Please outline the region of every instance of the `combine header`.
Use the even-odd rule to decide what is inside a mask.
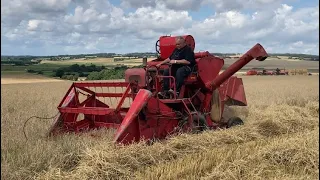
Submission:
[[[159,54],[158,58],[148,62],[146,58],[143,59],[144,68],[133,68],[125,71],[125,82],[74,82],[69,89],[59,105],[58,109],[60,113],[50,131],[49,135],[57,135],[61,133],[73,132],[78,133],[100,128],[112,128],[116,129],[114,140],[119,143],[127,144],[143,140],[150,140],[163,139],[169,135],[179,132],[199,132],[207,129],[226,128],[244,123],[239,117],[224,118],[224,112],[225,106],[246,106],[247,104],[242,79],[234,76],[234,74],[253,59],[260,61],[265,60],[268,55],[261,45],[257,44],[249,50],[237,61],[220,74],[219,73],[224,64],[224,60],[209,53],[208,51],[195,53],[196,64],[191,73],[186,79],[177,98],[174,92],[170,97],[163,99],[157,95],[162,89],[162,82],[163,78],[170,78],[171,87],[175,90],[175,77],[171,76],[163,76],[163,70],[172,66],[169,64],[165,64],[158,68],[156,65],[170,56],[175,47],[175,37],[169,36],[161,36],[156,45],[156,50]],[[189,35],[184,36],[188,46],[194,50],[195,44],[193,37]]]

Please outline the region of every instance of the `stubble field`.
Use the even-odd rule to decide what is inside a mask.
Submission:
[[[124,147],[119,147],[112,144],[113,135],[111,131],[103,131],[94,132],[96,136],[84,135],[80,136],[68,135],[53,139],[48,139],[44,137],[53,121],[32,119],[26,127],[28,141],[25,140],[23,133],[23,124],[27,118],[35,115],[45,117],[54,116],[57,112],[56,107],[66,92],[71,83],[70,81],[20,84],[2,84],[1,99],[1,169],[1,178],[6,179],[247,179],[319,179],[319,76],[242,76],[248,103],[245,113],[240,116],[244,118],[245,125],[221,131],[210,131],[195,135],[185,134],[171,138],[166,141],[148,146],[142,143]]]

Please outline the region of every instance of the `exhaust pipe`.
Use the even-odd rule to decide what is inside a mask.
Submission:
[[[243,55],[243,56],[229,67],[222,73],[219,75],[212,81],[205,84],[206,88],[212,91],[213,91],[217,88],[224,82],[238,71],[248,63],[252,60],[255,59],[259,61],[264,61],[268,56],[268,55],[264,48],[258,43],[254,46],[244,54]]]
[[[145,56],[144,55],[142,63],[143,67],[146,67],[147,65],[147,57]]]

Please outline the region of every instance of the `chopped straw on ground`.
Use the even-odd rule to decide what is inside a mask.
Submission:
[[[319,106],[318,77],[298,76],[288,76],[286,77],[243,77],[248,103],[246,108],[238,107],[234,109],[245,121],[245,125],[225,130],[207,131],[200,134],[183,134],[174,137],[170,137],[165,141],[157,142],[152,145],[147,145],[142,142],[125,147],[117,146],[112,143],[113,132],[109,130],[103,130],[77,136],[71,134],[52,139],[48,139],[43,137],[52,122],[45,120],[35,120],[30,122],[27,128],[28,142],[23,137],[22,128],[24,120],[33,115],[48,116],[55,114],[57,105],[71,83],[63,82],[16,85],[4,85],[2,93],[2,113],[1,117],[2,129],[1,135],[2,163],[2,172],[1,177],[5,179],[247,179],[319,179],[319,137]]]

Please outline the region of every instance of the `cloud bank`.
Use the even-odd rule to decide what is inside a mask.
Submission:
[[[176,35],[189,34],[193,35],[196,41],[196,51],[207,50],[211,52],[244,52],[250,48],[256,43],[261,43],[269,53],[294,53],[319,54],[319,6],[305,6],[296,7],[280,0],[182,0],[178,1],[160,0],[122,0],[120,4],[116,5],[106,0],[3,0],[1,4],[1,51],[3,55],[18,55],[22,54],[37,55],[47,55],[113,52],[119,53],[155,51],[154,44],[160,35]],[[201,16],[203,7],[211,8],[208,16],[196,21],[195,14]]]

